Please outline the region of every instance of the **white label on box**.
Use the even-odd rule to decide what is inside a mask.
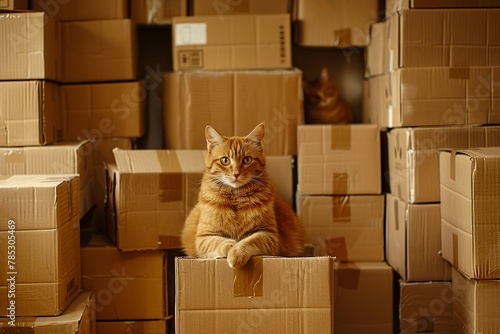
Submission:
[[[190,24],[175,24],[175,46],[186,45],[205,45],[207,42],[207,32],[206,34],[207,29],[205,23],[194,23]]]

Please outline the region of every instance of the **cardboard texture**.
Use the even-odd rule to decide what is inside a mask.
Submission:
[[[500,217],[500,185],[498,181],[500,166],[500,148],[496,147],[489,148],[478,148],[466,150],[443,150],[439,152],[440,173],[441,209],[441,226],[442,230],[441,239],[443,257],[468,277],[478,279],[500,279],[500,245],[498,241],[500,237],[500,227],[498,223],[498,217]]]
[[[129,2],[130,8],[130,18],[138,24],[167,24],[172,22],[172,18],[178,16],[186,16],[188,13],[188,0],[136,0]]]
[[[6,308],[15,301],[15,316],[54,316],[62,313],[80,292],[79,220],[78,193],[78,177],[73,175],[16,175],[12,176],[0,176],[0,214],[2,218],[0,224],[0,243],[6,247],[0,251],[0,261],[9,269],[0,271],[0,316],[8,316],[10,311]]]
[[[48,16],[53,17],[59,21],[76,21],[95,20],[118,19],[123,19],[128,17],[128,1],[126,0],[109,1],[95,0],[75,0],[67,1],[37,0],[32,2],[32,9],[38,11],[44,11]]]
[[[190,0],[191,15],[196,16],[218,15],[220,17],[224,17],[225,15],[244,14],[284,14],[289,13],[289,0],[284,0],[267,1],[265,0],[238,0],[240,1],[223,0],[216,2],[210,2],[202,0]]]
[[[251,132],[253,128],[263,121],[266,125],[265,150],[266,155],[297,155],[297,125],[303,124],[302,105],[302,72],[296,68],[292,70],[260,71],[215,71],[175,72],[167,74],[163,77],[164,81],[163,101],[164,111],[165,145],[166,149],[187,149],[206,150],[206,144],[204,133],[207,124],[214,126],[219,132],[227,136],[239,135],[244,136]]]
[[[59,142],[52,145],[33,147],[28,146],[15,148],[0,148],[0,175],[31,174],[79,174],[80,192],[79,196],[80,210],[80,218],[94,206],[95,200],[93,196],[94,188],[93,158],[92,145],[90,141],[86,140],[81,142]]]
[[[412,67],[440,67],[461,68],[473,66],[500,66],[500,39],[497,33],[500,16],[500,9],[445,9],[423,10],[403,10],[389,18],[388,29],[390,66],[391,70]]]
[[[6,12],[0,14],[0,47],[0,80],[28,80],[37,79],[58,80],[60,76],[61,53],[60,40],[60,36],[54,19],[41,12]]]
[[[61,127],[59,101],[59,87],[55,84],[48,81],[30,80],[32,81],[0,81],[0,146],[7,146],[44,145],[53,143],[59,140]]]
[[[137,80],[136,30],[133,21],[129,19],[110,20],[71,21],[61,23],[62,49],[62,75],[61,82],[69,83],[124,81]]]
[[[276,192],[290,207],[295,208],[295,198],[294,175],[294,171],[296,160],[294,156],[266,156],[266,166]]]
[[[176,309],[175,316],[177,333],[216,332],[237,332],[282,333],[286,332],[315,333],[333,333],[334,318],[334,259],[327,257],[295,258],[269,257],[253,257],[245,268],[234,270],[228,266],[226,259],[210,259],[176,258],[175,262],[176,284]],[[248,291],[239,291],[241,285],[249,288]],[[213,277],[209,280],[200,280],[199,277]]]
[[[431,203],[440,201],[439,186],[439,148],[464,148],[485,146],[485,135],[482,127],[459,126],[449,126],[447,127],[432,127],[398,128],[392,129],[388,134],[388,156],[391,193],[408,203]]]
[[[399,11],[406,9],[426,9],[447,8],[451,9],[462,8],[477,8],[496,7],[500,7],[500,1],[496,0],[428,0],[386,0],[386,15],[389,16]]]
[[[96,326],[96,334],[123,334],[127,333],[142,334],[167,334],[167,329],[166,320],[135,320],[131,321],[97,321]]]
[[[362,115],[363,123],[376,124],[382,129],[388,129],[389,121],[388,105],[390,104],[389,85],[389,75],[387,74],[366,78],[363,83],[363,103]]]
[[[295,0],[294,3],[296,15],[295,20],[297,24],[297,44],[304,46],[329,47],[346,47],[357,46],[362,47],[367,45],[370,25],[378,20],[378,1],[372,0],[366,0],[358,1],[354,4],[346,0],[335,1],[323,0]]]
[[[16,317],[15,322],[15,328],[8,323],[10,318],[0,318],[0,332],[5,333],[22,333],[45,334],[96,334],[96,322],[93,314],[95,305],[95,295],[91,292],[82,292],[71,304],[64,313],[59,316],[53,317]]]
[[[82,288],[87,291],[93,291],[96,295],[96,302],[95,315],[97,320],[163,319],[167,314],[166,305],[167,298],[164,253],[158,250],[122,252],[102,236],[97,235],[81,245],[82,281]]]
[[[291,54],[291,39],[290,14],[249,15],[225,15],[223,21],[217,16],[206,16],[174,17],[172,21],[172,44],[173,70],[231,70],[254,69],[287,69],[292,67]]]
[[[351,196],[303,196],[299,197],[298,213],[306,232],[306,244],[311,244],[314,248],[314,256],[320,256],[328,255],[335,256],[340,261],[384,261],[384,195],[353,195]]]
[[[301,195],[338,195],[381,194],[381,180],[380,135],[378,126],[370,124],[355,124],[351,125],[298,125],[298,190]]]
[[[365,49],[365,77],[367,78],[388,73],[389,67],[387,37],[387,21],[370,24],[368,44]]]
[[[29,1],[27,0],[0,0],[0,10],[28,10],[29,8]]]
[[[403,280],[399,280],[399,332],[407,334],[425,333],[444,334],[453,333],[453,296],[451,278],[451,270],[450,272],[450,280],[441,282],[436,281],[418,282],[408,282]]]
[[[497,330],[500,323],[500,318],[498,312],[498,304],[500,300],[500,280],[480,280],[468,279],[454,268],[452,274],[453,306],[453,333],[493,333]]]
[[[336,270],[335,313],[335,334],[376,333],[384,334],[393,333],[393,273],[391,268],[384,262],[352,262],[348,263],[340,263]]]
[[[416,204],[407,203],[389,193],[386,196],[386,258],[388,263],[407,282],[422,281],[436,281],[451,280],[451,265],[441,257],[441,208],[440,203]]]
[[[146,89],[140,81],[126,82],[91,84],[61,85],[61,105],[63,121],[63,140],[76,140],[82,138],[90,138],[99,139],[113,137],[126,137],[135,138],[140,137],[144,134],[145,100]]]

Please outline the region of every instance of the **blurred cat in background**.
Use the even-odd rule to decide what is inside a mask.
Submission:
[[[189,256],[205,258],[225,257],[231,267],[239,268],[245,265],[250,258],[255,255],[297,256],[302,254],[304,246],[304,229],[293,209],[276,194],[267,171],[263,145],[265,127],[262,122],[245,137],[227,137],[220,134],[211,126],[206,126],[205,135],[208,149],[205,164],[205,169],[198,195],[198,201],[186,219],[181,239],[184,251]]]
[[[303,85],[304,93],[304,115],[306,124],[338,124],[353,123],[354,119],[352,110],[348,103],[341,97],[337,89],[329,77],[329,73],[327,68],[323,67],[318,78],[310,81],[304,81]]]

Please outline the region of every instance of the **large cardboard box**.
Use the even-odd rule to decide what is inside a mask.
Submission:
[[[388,134],[388,156],[391,193],[408,203],[431,203],[440,201],[439,186],[439,148],[464,148],[484,146],[484,132],[482,127],[460,126],[449,126],[447,127],[431,127],[397,128],[392,129]]]
[[[75,21],[94,20],[117,19],[123,19],[128,17],[128,0],[122,0],[105,1],[99,0],[83,0],[59,1],[49,0],[37,0],[32,2],[32,9],[38,11],[44,11],[48,16],[56,18],[59,21]]]
[[[227,136],[239,135],[244,136],[251,132],[254,127],[264,121],[266,126],[265,149],[266,155],[297,155],[297,125],[303,124],[302,97],[302,72],[296,68],[292,70],[260,71],[215,71],[175,72],[164,75],[164,92],[163,96],[164,108],[165,148],[170,149],[189,149],[206,150],[206,143],[204,134],[205,128],[209,123],[221,133]]]
[[[136,28],[132,20],[128,19],[116,19],[110,20],[70,21],[61,23],[62,49],[62,75],[61,82],[66,83],[125,81],[137,79]]]
[[[253,69],[286,69],[292,67],[291,54],[291,39],[290,14],[248,15],[225,15],[223,21],[216,15],[206,16],[174,17],[172,21],[172,44],[173,70],[230,70]]]
[[[462,8],[479,8],[496,7],[500,7],[500,1],[496,0],[428,0],[386,0],[386,15],[389,16],[399,11],[406,9],[426,9],[447,8],[451,9]]]
[[[390,66],[391,70],[410,67],[442,67],[457,68],[460,73],[464,67],[479,66],[500,66],[500,36],[496,33],[498,29],[496,23],[500,18],[500,9],[447,9],[421,10],[415,9],[413,10],[404,10],[390,17],[388,22],[389,54],[391,61]]]
[[[80,142],[59,142],[52,145],[33,147],[28,146],[15,148],[0,148],[0,175],[47,174],[78,174],[80,182],[79,202],[80,206],[79,210],[80,218],[94,206],[95,202],[93,195],[94,190],[93,153],[91,141],[85,140]]]
[[[96,334],[125,334],[129,333],[140,334],[167,334],[167,329],[166,320],[131,320],[127,321],[97,321],[96,326]]]
[[[371,124],[355,124],[351,125],[298,125],[298,190],[301,195],[334,195],[381,194],[381,158],[380,135],[378,126]]]
[[[294,0],[295,20],[297,24],[297,44],[304,46],[327,47],[345,47],[358,46],[362,47],[367,45],[370,25],[378,20],[379,9],[378,6],[379,2],[375,0],[362,0],[355,3],[345,0],[329,1],[331,0]]]
[[[226,259],[175,258],[176,284],[176,333],[226,333],[248,332],[271,333],[332,333],[334,324],[334,259],[329,257],[291,258],[273,257],[253,257],[245,267],[235,270],[228,266]],[[213,279],[203,280],[199,277],[212,277]]]
[[[32,80],[30,81],[0,81],[0,118],[2,125],[0,128],[0,146],[7,146],[44,145],[53,143],[59,139],[61,127],[59,101],[59,87],[55,84],[48,81]]]
[[[391,268],[384,262],[351,262],[347,263],[340,263],[336,270],[335,313],[335,334],[377,333],[382,334],[393,333],[393,273]]]
[[[130,17],[138,24],[168,24],[172,22],[172,18],[178,16],[186,16],[188,13],[188,0],[136,0],[129,2],[130,6]]]
[[[451,265],[443,259],[440,254],[441,250],[441,208],[440,203],[413,204],[407,203],[389,193],[386,196],[386,256],[388,264],[406,281],[436,281],[451,280]]]
[[[55,20],[41,12],[6,12],[0,14],[0,30],[2,33],[0,36],[0,80],[18,80],[39,79],[58,80],[60,76],[61,55],[60,36]]]
[[[441,226],[442,230],[441,241],[443,258],[450,262],[468,277],[478,279],[500,279],[500,226],[498,222],[500,215],[500,185],[498,181],[498,176],[500,172],[500,148],[496,147],[489,148],[478,148],[466,150],[443,150],[439,152],[440,174],[441,208]]]
[[[144,114],[146,95],[146,90],[141,81],[121,82],[90,84],[61,85],[61,105],[63,121],[62,140],[76,140],[82,138],[90,138],[99,140],[103,138],[116,137],[136,138],[142,136],[144,132]]]
[[[301,196],[299,200],[298,211],[306,232],[306,243],[314,246],[314,255],[319,256],[329,255],[334,256],[341,261],[384,261],[384,195],[352,195],[350,196]]]
[[[165,256],[164,252],[157,250],[123,252],[119,250],[104,237],[96,234],[83,243],[81,247],[82,279],[82,288],[87,291],[93,291],[96,296],[95,316],[97,320],[164,319],[167,315],[166,304],[167,296],[166,281]]]
[[[462,275],[457,269],[453,268],[452,277],[453,305],[453,333],[465,334],[466,333],[493,333],[498,330],[500,323],[500,317],[497,311],[499,306],[500,296],[500,280],[479,280],[469,279]]]
[[[9,318],[0,318],[0,332],[5,333],[15,333],[56,334],[96,334],[96,321],[94,316],[95,296],[92,292],[81,292],[62,315],[53,317],[16,317],[13,323],[15,327],[12,326]]]
[[[61,314],[80,292],[80,277],[78,183],[78,177],[73,175],[16,175],[12,176],[0,176],[0,243],[4,246],[0,251],[0,262],[4,264],[5,270],[0,271],[0,316],[8,316],[13,312],[15,316],[52,316]]]
[[[234,1],[228,0],[212,1],[212,2],[201,0],[190,0],[190,5],[191,15],[196,16],[200,16],[217,15],[222,18],[226,15],[241,14],[285,14],[290,12],[289,4],[289,0],[277,0],[273,1],[263,0],[244,0]]]
[[[453,333],[453,295],[452,291],[451,274],[449,281],[442,281],[408,282],[403,280],[399,280],[399,333],[412,334],[423,333],[446,334]]]

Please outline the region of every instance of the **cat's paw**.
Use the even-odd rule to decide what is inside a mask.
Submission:
[[[250,255],[242,251],[239,248],[235,247],[229,251],[227,258],[228,263],[230,267],[235,268],[237,269],[242,267],[247,263],[250,258]]]
[[[225,258],[229,256],[228,255],[230,251],[236,243],[234,240],[228,239],[227,239],[219,245],[217,252],[217,257]]]

